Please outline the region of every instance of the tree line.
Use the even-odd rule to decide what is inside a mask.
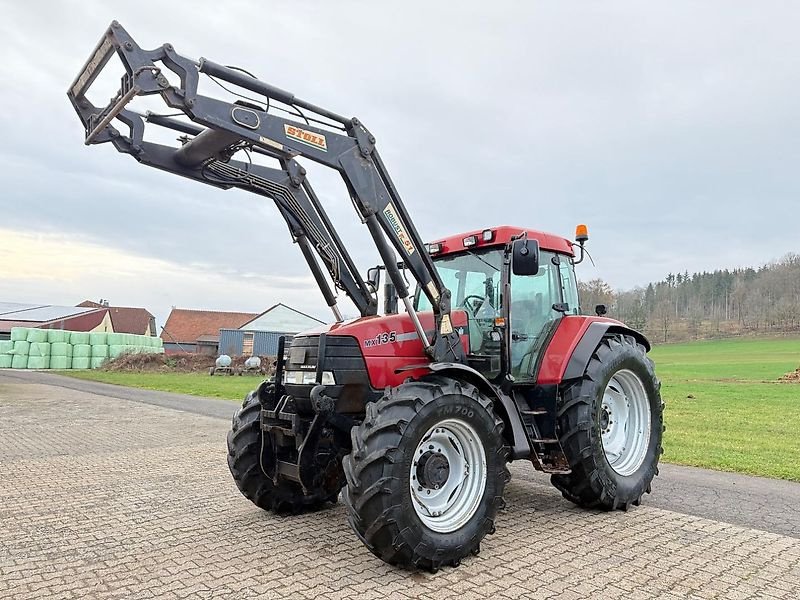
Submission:
[[[602,278],[579,283],[582,310],[586,314],[594,314],[596,305],[605,304],[608,310],[608,316],[619,319],[634,328],[647,333],[652,340],[663,342],[754,333],[786,332],[800,330],[800,255],[790,254],[758,268],[729,269],[691,273],[668,273],[664,280],[629,290],[615,291]]]

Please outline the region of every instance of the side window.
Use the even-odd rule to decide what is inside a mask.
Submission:
[[[571,314],[576,315],[580,313],[579,299],[577,289],[577,284],[574,271],[574,267],[570,260],[562,257],[560,264],[561,278],[563,289],[564,302],[569,305],[569,310],[567,314]]]

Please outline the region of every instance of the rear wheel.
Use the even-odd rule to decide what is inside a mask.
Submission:
[[[604,339],[594,353],[582,379],[570,386],[561,397],[558,412],[561,443],[572,471],[569,475],[552,475],[551,482],[569,500],[583,507],[627,510],[631,504],[638,505],[643,494],[651,492],[651,483],[658,471],[658,462],[662,452],[663,404],[660,395],[660,383],[655,375],[652,361],[647,357],[645,348],[632,337],[620,335]]]
[[[343,460],[347,486],[343,495],[350,523],[359,537],[376,556],[391,564],[434,571],[445,565],[457,566],[464,557],[479,552],[480,542],[487,533],[493,532],[496,513],[504,505],[502,494],[509,475],[506,465],[508,452],[502,437],[502,421],[494,416],[491,402],[468,384],[444,378],[432,378],[424,381],[408,382],[391,390],[379,401],[368,404],[364,422],[352,430],[353,452]]]
[[[272,512],[296,514],[319,509],[329,502],[336,502],[341,486],[341,478],[320,478],[320,488],[311,490],[308,495],[304,495],[301,486],[295,482],[279,479],[277,485],[264,472],[261,467],[262,452],[269,452],[272,446],[267,437],[268,433],[261,431],[260,420],[261,405],[255,392],[251,392],[245,399],[241,407],[234,415],[231,429],[227,436],[228,456],[228,466],[240,492],[258,507]]]

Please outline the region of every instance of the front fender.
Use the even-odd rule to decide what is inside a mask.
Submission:
[[[511,457],[515,459],[529,456],[531,450],[519,410],[511,397],[501,391],[479,372],[471,367],[460,363],[440,362],[430,364],[426,366],[434,373],[465,381],[477,387],[480,392],[492,399],[496,414],[504,421],[504,437],[511,449]]]

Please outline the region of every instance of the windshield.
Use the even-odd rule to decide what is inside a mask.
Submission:
[[[549,325],[561,317],[561,313],[553,309],[554,304],[568,303],[569,307],[567,314],[579,314],[577,286],[572,263],[569,257],[541,250],[539,273],[529,276],[511,275],[510,324],[511,345],[510,370],[514,378],[525,379],[532,377]],[[486,366],[478,369],[490,378],[499,373],[503,333],[496,319],[502,316],[503,305],[501,273],[503,254],[502,247],[433,258],[445,286],[452,292],[452,309],[463,309],[468,315],[470,356],[486,357]],[[417,292],[416,307],[419,311],[432,310],[430,302],[424,294]]]
[[[499,249],[476,253],[472,252],[442,257],[433,260],[445,286],[451,291],[453,308],[468,308],[472,305],[482,305],[484,300],[488,301],[489,305],[499,310],[499,299],[502,253]],[[425,294],[418,294],[417,303],[417,309],[421,311],[432,309],[430,302]]]

